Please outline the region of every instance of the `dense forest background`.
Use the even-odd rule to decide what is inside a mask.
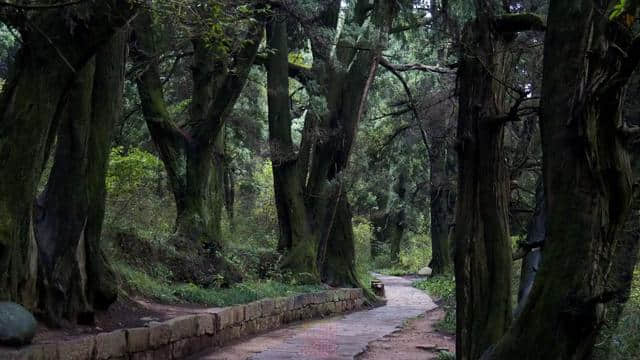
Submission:
[[[640,79],[637,11],[635,1],[455,0],[144,1],[104,0],[60,4],[54,1],[0,1],[0,212],[0,296],[23,304],[52,327],[92,321],[93,313],[125,298],[138,296],[164,303],[192,303],[221,306],[333,286],[369,288],[373,271],[386,274],[413,274],[429,266],[434,277],[416,284],[439,297],[448,313],[439,328],[457,335],[457,358],[587,359],[636,359],[640,354],[640,270],[638,266],[637,145]]]

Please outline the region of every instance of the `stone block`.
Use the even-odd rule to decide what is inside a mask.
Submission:
[[[246,306],[244,305],[237,305],[232,307],[231,307],[233,322],[234,325],[241,324],[245,319],[245,314]]]
[[[186,315],[184,316],[180,316],[169,320],[165,322],[171,329],[171,334],[170,341],[173,342],[187,338],[194,337],[197,333],[197,315]]]
[[[233,308],[225,308],[216,312],[215,314],[218,320],[216,326],[216,331],[217,331],[228,328],[232,326],[234,321],[233,318]]]
[[[153,355],[153,351],[144,351],[146,352],[141,352],[130,354],[130,360],[154,360]]]
[[[203,342],[200,337],[192,337],[183,339],[182,339],[172,343],[172,355],[174,359],[180,359],[203,350],[204,347],[202,346]]]
[[[209,335],[213,335],[215,332],[215,314],[200,314],[196,316],[197,330],[196,336]]]
[[[294,309],[300,309],[304,307],[307,303],[308,299],[307,294],[301,294],[294,297]]]
[[[262,310],[261,303],[257,301],[245,305],[245,313],[244,320],[253,320],[262,316]]]
[[[112,359],[126,356],[126,336],[124,330],[117,330],[106,333],[101,333],[95,336],[95,358],[99,360],[108,359]]]
[[[96,340],[95,336],[89,336],[63,342],[58,344],[58,359],[71,360],[81,360],[90,359],[93,353],[96,344]]]
[[[275,305],[279,312],[289,311],[294,309],[294,297],[283,297],[275,299]]]
[[[25,360],[56,360],[60,359],[58,349],[58,344],[54,343],[49,343],[45,344],[37,344],[26,347],[21,350],[17,353],[16,359]],[[94,337],[89,337],[92,339]]]
[[[127,344],[127,353],[133,353],[146,351],[150,349],[150,332],[149,328],[145,327],[138,328],[125,329]]]
[[[164,323],[159,323],[155,322],[149,324],[149,342],[152,349],[157,349],[165,345],[169,344],[171,337],[171,328],[168,324]]]
[[[172,355],[172,347],[170,343],[159,348],[154,350],[151,354],[151,359],[156,360],[170,360],[173,358]]]
[[[273,315],[277,313],[277,310],[275,304],[275,300],[273,299],[264,299],[260,301],[261,310],[262,314],[263,317],[267,317]]]

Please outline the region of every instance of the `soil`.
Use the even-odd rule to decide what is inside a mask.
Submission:
[[[437,308],[415,319],[408,321],[403,328],[395,332],[369,344],[367,351],[355,358],[359,360],[415,360],[436,359],[439,350],[445,350],[453,353],[455,349],[455,339],[453,335],[441,332],[434,328],[434,324],[444,318],[445,313],[441,308]]]
[[[169,305],[160,304],[141,298],[127,298],[121,297],[117,302],[110,306],[108,310],[103,312],[97,312],[95,315],[95,324],[90,326],[77,325],[61,328],[52,328],[41,322],[39,323],[33,343],[47,343],[61,341],[81,337],[86,335],[126,328],[141,327],[150,322],[157,321],[161,322],[182,315],[193,314],[211,311],[218,308],[207,308],[202,306],[191,304]]]

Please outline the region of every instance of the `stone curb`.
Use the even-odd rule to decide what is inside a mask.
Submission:
[[[278,328],[287,323],[357,310],[363,306],[364,300],[362,289],[337,289],[316,293],[302,294],[297,296],[265,299],[242,305],[238,305],[200,314],[180,316],[163,322],[151,322],[145,327],[122,329],[56,343],[35,344],[16,350],[0,350],[0,360],[152,360],[165,360],[180,359],[207,349],[222,346],[238,338]]]

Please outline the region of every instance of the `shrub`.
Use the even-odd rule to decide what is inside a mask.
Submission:
[[[111,150],[108,172],[106,177],[107,199],[104,228],[108,237],[113,237],[115,233],[128,233],[144,239],[157,239],[166,238],[172,231],[175,219],[175,204],[168,188],[165,172],[161,161],[152,154],[138,148],[134,148],[126,151],[121,147],[117,147]]]
[[[419,280],[413,283],[413,286],[424,291],[437,298],[445,312],[445,318],[436,324],[436,328],[441,331],[454,334],[456,329],[455,298],[455,280],[452,275],[442,275],[423,280]]]

